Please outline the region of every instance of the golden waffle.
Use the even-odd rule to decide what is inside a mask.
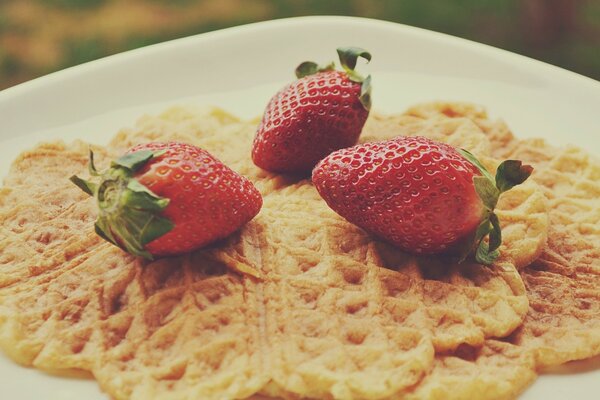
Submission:
[[[444,103],[438,102],[419,105],[408,110],[406,114],[418,118],[470,119],[480,127],[493,144],[492,154],[519,159],[534,166],[533,178],[543,189],[549,205],[550,225],[547,244],[538,260],[521,273],[527,287],[531,307],[524,325],[515,336],[515,341],[523,346],[535,349],[540,366],[555,365],[571,360],[589,357],[600,353],[600,309],[597,304],[600,297],[600,224],[600,160],[576,147],[557,148],[540,139],[517,140],[503,121],[490,121],[484,108],[465,103]]]
[[[510,334],[521,322],[528,308],[523,285],[514,266],[513,252],[507,250],[504,258],[491,268],[474,265],[454,266],[436,258],[416,259],[375,240],[328,209],[309,182],[271,175],[254,168],[249,158],[255,123],[240,121],[218,110],[203,111],[176,108],[158,117],[145,117],[135,129],[120,133],[105,152],[98,148],[98,158],[105,160],[129,146],[127,141],[182,140],[198,144],[254,180],[266,199],[260,215],[234,236],[208,250],[146,264],[99,240],[92,232],[93,208],[67,179],[73,173],[84,174],[88,151],[82,143],[42,145],[20,157],[13,166],[0,195],[0,216],[4,230],[0,244],[0,271],[4,288],[0,289],[0,345],[14,360],[46,370],[77,368],[91,371],[105,391],[117,399],[244,398],[260,390],[268,395],[376,399],[407,393],[438,369],[441,360],[461,350],[462,346],[480,347],[491,338]],[[266,278],[262,282],[230,272],[226,267],[240,262],[260,269]],[[472,151],[482,136],[469,139],[466,131],[461,133]],[[529,198],[511,202],[507,211],[520,208]],[[451,128],[443,141],[455,140]],[[545,239],[532,230],[534,242]]]
[[[262,264],[277,267],[267,273],[273,280],[265,284],[265,298],[285,300],[287,307],[266,310],[268,334],[273,345],[273,378],[268,393],[281,395],[290,392],[316,398],[327,398],[332,394],[337,398],[379,398],[391,395],[414,385],[431,364],[431,346],[437,351],[453,349],[462,343],[481,345],[487,336],[505,335],[521,322],[521,313],[528,307],[520,295],[523,286],[510,263],[491,269],[477,265],[458,267],[438,259],[417,259],[376,241],[329,209],[309,182],[304,181],[267,196],[262,214],[268,243]],[[294,235],[281,234],[289,229]],[[272,307],[282,307],[276,301]]]
[[[74,368],[90,370],[109,393],[116,398],[150,398],[144,390],[154,389],[157,395],[163,394],[178,380],[186,395],[195,393],[197,398],[247,397],[264,385],[260,372],[262,363],[257,306],[253,301],[256,284],[235,274],[227,274],[224,265],[202,251],[185,257],[160,260],[147,266],[116,248],[98,239],[91,228],[94,215],[91,207],[83,213],[72,211],[92,200],[82,199],[68,179],[69,173],[83,173],[87,160],[87,147],[80,144],[70,147],[58,144],[41,146],[17,159],[7,180],[12,190],[3,192],[1,213],[4,227],[22,239],[5,244],[14,249],[12,261],[3,256],[2,271],[11,276],[11,283],[0,291],[0,345],[15,361],[47,370]],[[49,164],[63,169],[49,189],[38,174],[46,170]],[[21,197],[28,200],[27,204],[41,211],[34,215],[10,213]],[[44,202],[63,191],[73,196],[63,203],[49,205]],[[179,375],[184,373],[197,384],[191,386]],[[35,177],[40,178],[40,194],[35,194]],[[173,398],[181,398],[181,393],[174,389]],[[80,247],[75,248],[70,238],[75,238]],[[42,265],[47,260],[61,260]],[[36,240],[39,232],[42,243]]]
[[[404,116],[410,116],[421,119],[468,119],[478,126],[485,134],[489,140],[491,145],[491,154],[500,159],[504,159],[508,153],[507,149],[511,148],[514,144],[514,136],[505,122],[501,119],[493,120],[489,118],[485,108],[474,104],[463,102],[438,102],[440,101],[419,104],[412,107],[405,111]]]
[[[525,324],[514,337],[514,342],[524,347],[534,349],[541,366],[554,365],[575,359],[581,359],[600,354],[600,160],[575,147],[557,148],[549,145],[541,140],[522,140],[515,144],[510,155],[532,162],[536,169],[532,178],[542,185],[549,200],[551,222],[548,243],[539,259],[520,273],[526,283],[531,306]]]
[[[85,169],[87,164],[87,145],[79,141],[69,148],[60,144],[50,144],[39,146],[35,151],[22,153],[13,164],[11,172],[6,178],[5,185],[0,192],[0,229],[2,240],[0,244],[0,287],[4,286],[58,267],[85,248],[90,248],[101,241],[92,235],[86,235],[90,221],[95,219],[93,202],[85,200],[85,196],[75,190],[65,178],[65,167],[75,170]]]
[[[478,347],[462,346],[454,352],[437,354],[434,363],[434,368],[405,398],[409,400],[448,400],[481,399],[489,400],[498,399],[514,399],[536,378],[534,357],[528,352],[524,352],[517,346],[501,341],[492,339],[485,342],[483,346]]]
[[[503,121],[490,121],[483,108],[468,104],[439,102],[419,105],[407,110],[407,117],[422,118],[470,119],[482,129],[492,142],[492,153],[498,156],[516,158],[532,164],[535,169],[532,177],[543,189],[548,201],[550,224],[547,243],[539,258],[521,272],[530,302],[530,309],[523,325],[510,338],[520,353],[534,354],[537,369],[600,354],[600,217],[600,160],[576,147],[557,148],[540,139],[517,140]]]

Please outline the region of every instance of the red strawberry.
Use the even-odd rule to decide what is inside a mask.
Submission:
[[[323,68],[312,62],[301,63],[296,70],[296,75],[299,79],[286,86],[271,99],[267,106],[253,144],[252,157],[255,164],[268,171],[282,173],[308,173],[318,161],[333,151],[356,144],[370,110],[370,76],[363,78],[354,71],[358,57],[362,57],[369,61],[372,56],[363,49],[350,47],[337,49],[344,72],[335,71],[333,63]]]
[[[90,173],[101,178],[98,184],[74,176],[70,179],[87,193],[98,199],[99,215],[95,225],[96,232],[105,239],[132,254],[145,257],[172,255],[188,252],[228,236],[257,215],[262,205],[262,197],[252,183],[229,168],[203,149],[184,143],[171,142],[142,144],[130,149],[124,156],[113,162],[108,170],[101,174],[96,171],[93,162],[93,154],[90,153]]]
[[[498,219],[493,211],[501,193],[526,180],[533,169],[529,166],[523,166],[520,161],[508,160],[499,165],[495,179],[469,152],[422,137],[398,137],[389,141],[363,144],[334,152],[320,162],[313,171],[312,180],[318,191],[332,209],[349,221],[408,252],[418,254],[429,254],[462,250],[463,257],[474,250],[478,262],[489,264],[497,257],[501,239]],[[483,240],[489,233],[489,243]]]

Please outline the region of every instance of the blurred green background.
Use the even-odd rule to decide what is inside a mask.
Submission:
[[[61,69],[112,54],[155,43],[241,24],[285,17],[308,15],[339,15],[360,16],[393,21],[459,36],[519,53],[563,67],[600,80],[600,0],[304,0],[23,0],[0,0],[0,89]]]

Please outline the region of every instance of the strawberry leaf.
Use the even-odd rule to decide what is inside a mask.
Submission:
[[[315,74],[319,72],[331,71],[335,69],[335,66],[333,62],[323,67],[320,66],[314,62],[310,61],[306,61],[297,66],[295,70],[295,74],[298,79],[311,75]]]
[[[94,159],[94,154],[90,147],[89,152],[89,158],[88,169],[91,176],[98,176],[100,175],[97,170],[95,166]]]
[[[492,228],[489,219],[486,214],[482,219],[476,230],[458,247],[459,253],[458,263],[461,263],[467,259],[470,255],[475,253],[480,244],[487,235],[488,235]]]
[[[296,71],[295,69],[295,74],[298,79],[302,78],[306,76],[312,75],[317,73],[319,68],[318,64],[314,63],[316,62],[306,61],[297,66]]]
[[[476,230],[474,241],[478,244],[479,243],[489,234],[492,228],[489,218],[484,218],[479,225]]]
[[[94,229],[95,227],[95,232],[102,238],[107,241],[121,248],[123,247],[116,241],[116,240],[110,231],[109,227],[105,224],[106,220],[102,218],[100,218],[95,222]]]
[[[500,246],[502,242],[501,228],[498,217],[495,213],[491,213],[489,217],[489,221],[492,227],[489,233],[489,251],[493,251],[497,250]]]
[[[144,225],[141,224],[145,213],[135,210],[128,210],[128,212],[107,217],[107,224],[114,237],[119,237],[117,241],[120,247],[132,255],[139,256],[151,260],[153,259],[150,253],[144,249],[139,233]]]
[[[126,154],[111,163],[113,167],[119,166],[127,169],[133,172],[137,171],[144,166],[147,162],[153,158],[158,157],[165,153],[165,150],[156,152],[149,150],[143,150],[130,153]]]
[[[174,224],[168,219],[163,217],[157,216],[153,216],[142,229],[140,237],[141,239],[141,244],[144,246],[154,240],[162,236],[170,231],[174,228]]]
[[[499,255],[498,247],[501,245],[501,235],[499,223],[497,218],[494,213],[486,212],[476,230],[462,248],[458,262],[461,263],[473,254],[476,262],[485,265],[491,265]],[[489,242],[484,239],[489,236]]]
[[[163,198],[158,196],[134,178],[131,178],[127,184],[127,190],[123,194],[124,200],[127,207],[155,212],[159,212],[165,209],[168,205],[170,201],[168,198]]]
[[[491,174],[489,172],[474,155],[470,152],[464,149],[461,148],[456,150],[465,158],[470,162],[479,170],[481,174],[487,178],[495,185],[495,181]]]
[[[372,89],[371,88],[371,75],[368,75],[364,80],[361,85],[361,92],[359,98],[359,99],[361,103],[367,111],[369,111],[371,107],[372,103],[371,96]]]
[[[86,193],[91,196],[94,196],[97,190],[97,185],[93,182],[82,179],[75,175],[74,175],[69,178],[71,182],[72,182],[82,190]]]
[[[481,241],[475,253],[475,257],[476,261],[484,265],[491,265],[496,259],[499,255],[499,251],[495,250],[491,251],[487,242]]]
[[[490,181],[487,177],[481,176],[474,176],[473,181],[475,189],[482,202],[487,209],[492,210],[496,207],[500,193],[499,191],[492,181]]]
[[[523,165],[520,160],[505,160],[498,166],[495,181],[500,193],[506,192],[515,186],[524,182],[531,174],[533,170],[533,167],[529,165]]]
[[[365,78],[357,72],[355,70],[356,64],[359,57],[362,57],[367,60],[367,64],[371,59],[371,54],[362,48],[356,47],[339,47],[337,51],[341,65],[350,80],[357,83],[362,83],[368,79],[369,81],[363,90],[361,85],[361,97],[363,92],[368,93],[365,97],[365,102],[361,101],[368,111],[370,108],[370,76]]]
[[[356,66],[357,60],[360,57],[366,59],[368,63],[371,59],[371,54],[367,51],[361,48],[357,47],[341,47],[336,49],[339,57],[340,62],[342,66],[346,72],[354,70]]]

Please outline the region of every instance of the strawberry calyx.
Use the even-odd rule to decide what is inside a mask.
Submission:
[[[320,66],[316,63],[311,61],[305,61],[298,65],[295,70],[295,74],[298,79],[321,72],[331,71],[335,70],[335,64],[332,62],[324,66]]]
[[[490,266],[499,255],[499,248],[502,242],[502,236],[499,220],[494,211],[501,194],[524,182],[531,174],[534,168],[529,165],[524,165],[518,160],[505,160],[498,167],[494,178],[473,154],[463,149],[458,149],[459,153],[479,170],[482,174],[473,177],[474,187],[483,204],[484,209],[481,221],[467,245],[463,250],[460,261],[464,261],[469,255],[474,254],[476,262]]]
[[[100,181],[85,180],[74,175],[69,179],[86,193],[96,199],[98,206],[99,214],[95,224],[95,231],[101,237],[131,254],[153,260],[152,255],[144,248],[148,243],[162,236],[174,228],[174,224],[168,219],[161,216],[162,211],[169,205],[169,199],[158,196],[136,179],[133,175],[151,160],[162,156],[165,151],[157,151],[143,150],[127,154],[112,162],[109,168],[103,172],[98,172],[94,164],[94,155],[90,149],[89,168],[90,175]]]
[[[362,57],[369,63],[371,59],[371,54],[367,51],[358,47],[338,47],[337,51],[341,66],[348,77],[352,81],[361,84],[361,92],[359,98],[361,103],[367,111],[371,109],[371,76],[364,77],[355,70],[358,58]],[[311,61],[305,61],[296,67],[295,74],[298,79],[321,72],[331,71],[335,70],[335,63],[332,62],[324,66],[320,66],[316,63]]]

